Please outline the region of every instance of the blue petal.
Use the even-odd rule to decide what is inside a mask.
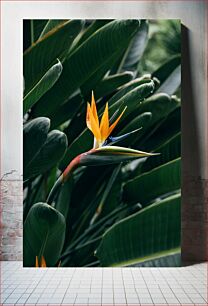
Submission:
[[[107,141],[103,144],[103,146],[108,145],[106,144],[110,145],[114,144],[122,140],[142,129],[142,127],[141,127],[137,129],[125,134],[115,137],[110,136]]]

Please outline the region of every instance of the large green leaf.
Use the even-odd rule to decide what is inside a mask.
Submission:
[[[69,120],[71,125],[71,123],[74,119],[84,102],[82,97],[80,93],[78,93],[78,94],[69,99],[69,101],[59,107],[55,113],[54,113],[50,116],[51,122],[51,128],[55,128],[67,121]],[[70,138],[71,138],[76,129],[79,129],[79,125],[76,124],[72,129],[70,128],[69,127],[69,132],[67,127],[64,131],[66,134],[68,138],[69,143],[71,142]]]
[[[180,158],[172,161],[143,174],[129,181],[124,185],[123,194],[124,200],[129,203],[135,203],[139,202],[143,205],[147,205],[150,201],[169,192],[176,191],[174,190],[180,189],[180,181],[181,167],[180,169],[181,162]]]
[[[102,27],[108,23],[112,21],[113,20],[107,19],[98,19],[94,21],[93,21],[89,27],[84,31],[83,32],[78,41],[77,44],[75,44],[74,48],[76,48],[82,44],[84,42],[92,35],[98,30]]]
[[[51,19],[53,20],[48,20],[40,34],[39,38],[41,38],[42,37],[53,29],[57,27],[58,25],[59,27],[61,23],[62,24],[66,22],[67,22],[67,20],[61,19],[62,20],[56,19]]]
[[[57,58],[70,46],[76,36],[80,32],[82,22],[78,20],[72,20],[64,23],[53,29],[41,38],[36,41],[30,48],[25,51],[23,59],[23,72],[25,80],[25,94],[27,94],[31,89],[43,76],[47,71],[54,63]]]
[[[148,22],[145,20],[141,20],[141,25],[137,33],[129,46],[129,50],[127,50],[126,57],[123,65],[122,70],[135,70],[140,59],[145,49],[148,38]]]
[[[115,94],[111,97],[109,101],[109,105],[112,105],[121,99],[121,98],[134,89],[139,86],[147,83],[151,83],[149,82],[152,81],[152,80],[150,75],[145,75],[143,76],[135,79],[131,81],[126,84]]]
[[[42,256],[45,258],[47,266],[54,266],[57,264],[62,250],[65,237],[65,220],[62,214],[60,213],[52,207],[45,203],[37,203],[31,208],[24,224],[23,247],[23,267],[35,267],[35,260],[37,255],[39,258],[39,263]]]
[[[140,128],[143,130],[146,129],[149,124],[149,120],[150,122],[152,118],[152,113],[150,112],[142,112],[144,113],[140,114],[133,119],[133,120],[129,122],[129,124],[124,127],[118,134],[118,136],[124,134],[125,134]],[[139,130],[139,134],[141,131],[141,130]]]
[[[42,31],[46,25],[48,21],[47,19],[32,19],[34,20],[30,20],[31,25],[33,28],[33,34],[34,38],[33,42],[35,42],[39,37]],[[32,29],[31,32],[32,34]]]
[[[23,166],[24,180],[25,178],[25,172],[27,167],[30,162],[38,153],[45,142],[47,138],[47,136],[50,126],[50,120],[47,118],[43,117],[39,117],[28,122],[24,125],[23,134],[23,147],[24,151],[23,160]]]
[[[38,82],[27,94],[24,98],[23,101],[23,113],[25,114],[41,97],[53,86],[60,76],[62,71],[62,65],[60,61],[58,61],[58,63],[52,66]]]
[[[119,133],[117,134],[125,134],[125,133],[135,129],[139,127],[137,124],[139,119],[140,122],[143,118],[143,114],[152,114],[149,116],[149,120],[145,121],[143,125],[140,125],[144,128],[137,134],[137,137],[133,139],[131,145],[138,144],[138,148],[140,147],[141,143],[145,142],[146,138],[146,133],[149,136],[153,133],[156,123],[159,122],[169,114],[172,110],[179,105],[174,101],[166,94],[160,94],[156,94],[146,99],[137,107],[135,107],[135,111],[132,111],[126,119],[125,121],[125,116],[116,130],[114,131]],[[144,118],[148,116],[144,115]]]
[[[180,85],[181,83],[181,67],[180,62],[181,64],[181,59],[180,55],[176,55],[178,56],[175,56],[169,60],[156,71],[154,72],[152,76],[155,77],[160,80],[160,86],[157,91],[159,93],[164,92],[170,95],[174,94]]]
[[[132,80],[133,76],[134,75],[130,72],[126,71],[126,72],[109,76],[105,78],[95,87],[94,92],[96,95],[97,99],[104,96],[105,97],[109,94],[113,92],[119,87],[123,85]]]
[[[167,116],[173,109],[177,107],[177,103],[176,102],[171,100],[169,96],[166,94],[163,93],[159,94],[155,94],[146,99],[136,108],[134,112],[132,111],[125,121],[122,121],[122,124],[118,127],[122,128],[128,124],[128,122],[132,122],[135,118],[137,116],[145,112],[151,112],[152,116],[151,120],[149,121],[148,128],[152,129],[152,126],[154,126],[156,122]],[[146,131],[146,130],[142,130],[140,134],[140,138]]]
[[[66,102],[70,95],[79,88],[107,62],[108,64],[105,71],[107,71],[109,66],[111,65],[110,58],[114,58],[116,54],[121,52],[121,50],[126,48],[129,42],[137,30],[140,24],[139,20],[115,20],[102,27],[92,35],[87,40],[71,53],[65,62],[63,72],[59,80],[50,92],[47,93],[37,106],[36,111],[36,115],[43,114],[51,114],[57,107]]]
[[[131,266],[136,267],[180,267],[181,265],[181,252],[180,250],[176,250],[176,251],[169,255],[162,256],[158,258],[157,257],[150,260],[145,261],[140,263],[131,265]]]
[[[68,214],[69,209],[71,196],[73,185],[73,180],[71,177],[62,187],[60,193],[57,200],[56,200],[54,208],[55,207],[66,219]]]
[[[174,94],[177,90],[179,87],[181,83],[181,66],[178,66],[165,81],[159,88],[157,91],[158,92],[165,92],[170,95]]]
[[[180,248],[180,195],[176,194],[147,207],[139,212],[124,219],[112,226],[103,236],[103,238],[97,250],[96,255],[100,260],[102,266],[123,266],[146,261],[175,253]]]
[[[167,141],[181,130],[181,107],[178,105],[174,110],[170,112],[166,118],[158,123],[153,132],[154,133],[149,133],[144,141],[142,149],[149,151],[150,150],[154,150],[165,143]]]
[[[153,73],[152,76],[158,78],[161,83],[162,84],[163,84],[175,69],[180,65],[181,61],[181,56],[179,55],[175,55],[177,56],[174,56],[170,59],[168,60]]]
[[[85,118],[85,114],[82,112],[86,109],[81,107],[83,100],[80,95],[76,95],[67,102],[62,105],[58,109],[54,114],[50,116],[51,120],[51,126],[56,127],[61,124],[70,119],[79,109],[82,113],[82,117],[78,112],[79,121],[81,118]],[[132,79],[133,75],[129,72],[124,73],[104,78],[94,89],[95,96],[97,100],[103,96],[107,97],[106,96],[116,90],[116,89]],[[85,120],[83,120],[83,124],[78,124],[76,119],[74,116],[75,122],[74,120],[70,121],[69,125],[65,131],[68,137],[70,143],[75,137],[79,135],[85,127]]]
[[[29,162],[25,168],[24,175],[25,179],[27,179],[38,175],[45,172],[50,169],[58,163],[64,154],[67,146],[67,139],[66,135],[62,132],[55,130],[53,130],[48,134],[47,139],[38,154],[34,155]]]
[[[179,132],[166,142],[156,149],[157,152],[160,152],[160,155],[156,156],[154,159],[148,158],[142,166],[141,171],[144,172],[148,171],[152,169],[170,161],[177,158],[181,155],[181,133]]]
[[[181,134],[179,131],[178,133],[174,135],[167,140],[164,140],[161,145],[152,151],[159,152],[161,153],[159,155],[154,157],[154,159],[148,158],[142,162],[137,164],[139,165],[134,164],[133,168],[131,167],[132,165],[130,163],[128,167],[130,171],[131,168],[130,178],[132,178],[137,176],[143,173],[151,170],[159,166],[177,158],[181,156]]]
[[[122,105],[128,106],[125,112],[122,117],[122,120],[128,116],[130,114],[139,109],[140,109],[140,104],[149,96],[153,93],[155,86],[155,85],[152,79],[151,81],[138,86],[130,91],[128,91],[125,95],[120,97],[112,106],[110,105],[110,109],[112,113],[116,112]],[[110,104],[110,100],[109,103]]]

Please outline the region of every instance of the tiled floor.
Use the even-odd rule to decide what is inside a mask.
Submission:
[[[0,305],[55,305],[129,305],[152,305],[156,304],[183,305],[207,305],[207,264],[202,264],[179,268],[105,268],[101,269],[97,268],[44,268],[40,269],[30,268],[22,268],[22,262],[1,262],[1,300]]]

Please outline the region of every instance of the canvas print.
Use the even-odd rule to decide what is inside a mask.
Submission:
[[[25,267],[69,267],[180,266],[181,212],[181,183],[180,179],[181,153],[181,29],[180,20],[137,20],[133,19],[121,20],[37,20],[23,20],[23,71],[24,77],[23,110],[24,182],[24,212],[23,263]]]

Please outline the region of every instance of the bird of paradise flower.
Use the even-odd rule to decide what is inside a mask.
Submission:
[[[109,108],[107,102],[100,122],[98,116],[97,109],[93,92],[92,91],[91,105],[87,102],[86,123],[87,126],[94,136],[94,141],[93,148],[86,152],[80,154],[72,160],[60,176],[52,188],[47,200],[47,204],[52,204],[57,194],[60,190],[61,186],[69,179],[75,169],[80,166],[93,166],[113,164],[117,164],[128,161],[136,159],[143,157],[148,157],[153,156],[159,153],[150,153],[142,151],[136,150],[130,148],[117,146],[113,145],[115,143],[125,138],[139,130],[139,129],[132,131],[129,133],[122,135],[118,137],[109,137],[113,131],[122,117],[126,109],[126,106],[124,109],[115,121],[112,124],[111,122],[117,114],[117,111],[110,120],[109,117]],[[44,257],[42,255],[40,264],[39,265],[38,260],[36,256],[36,267],[46,267],[46,262]],[[108,137],[110,141],[108,143]]]

